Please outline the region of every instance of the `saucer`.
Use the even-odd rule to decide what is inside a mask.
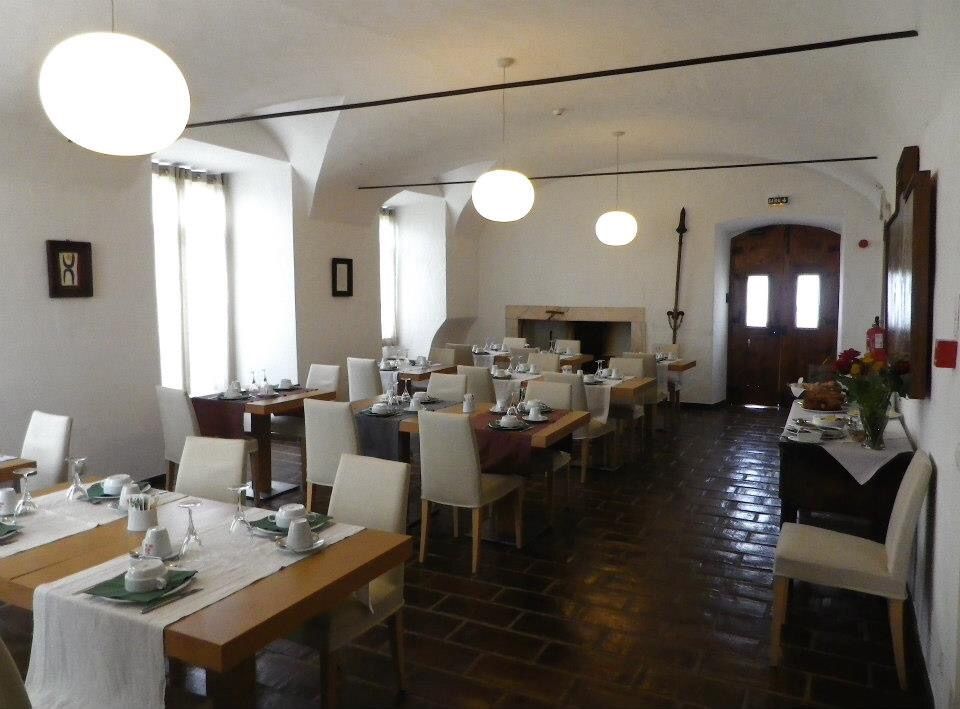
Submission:
[[[501,426],[499,422],[491,421],[488,425],[489,428],[499,431],[524,431],[531,427],[529,424],[522,422],[516,426]]]
[[[277,548],[281,551],[291,554],[308,554],[313,553],[323,548],[326,543],[325,539],[315,535],[315,541],[310,547],[301,550],[292,548],[287,546],[287,541],[286,537],[279,537],[275,543]]]
[[[376,412],[371,409],[365,409],[361,412],[365,415],[384,418],[393,416],[400,412],[396,409],[392,408],[388,410],[383,412]]]
[[[491,413],[500,414],[505,414],[506,412],[505,410],[497,407],[498,406],[494,406],[489,409],[490,414]]]
[[[249,395],[244,393],[240,393],[236,395],[228,395],[225,391],[219,395],[220,399],[229,401],[236,400],[240,400],[244,399],[249,398]]]
[[[543,416],[539,418],[533,418],[528,415],[523,417],[523,420],[530,423],[540,423],[549,421],[549,417]]]
[[[498,380],[508,380],[512,379],[512,375],[508,374],[504,375],[491,375],[493,379]]]
[[[288,387],[284,387],[280,386],[275,387],[275,390],[278,392],[292,391],[300,388],[299,384],[292,384]]]

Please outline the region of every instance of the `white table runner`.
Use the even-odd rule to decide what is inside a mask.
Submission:
[[[493,379],[495,394],[498,400],[506,398],[520,389],[522,382],[541,378],[542,374],[514,373],[509,380]],[[622,380],[612,381],[603,379],[601,385],[586,385],[585,390],[588,409],[592,410],[597,407],[596,399],[599,395],[600,386],[611,388],[634,377],[625,375]]]
[[[110,507],[108,502],[93,504],[88,501],[71,501],[66,498],[66,491],[59,491],[33,498],[41,509],[52,513],[92,523],[96,526],[109,523],[127,516]],[[158,505],[163,505],[185,497],[180,493],[155,490]],[[85,485],[86,489],[91,486]]]
[[[77,592],[124,572],[130,560],[125,555],[52,583],[39,586],[34,595],[34,631],[27,687],[33,705],[50,709],[113,708],[164,709],[165,681],[164,627],[306,557],[281,553],[272,540],[242,532],[229,534],[228,525],[234,506],[205,500],[202,506],[194,510],[194,519],[204,547],[189,554],[182,568],[199,569],[194,585],[203,590],[144,615],[138,606],[114,603]],[[169,527],[174,544],[180,541],[186,528],[186,512],[174,504],[159,508],[160,523]],[[323,532],[329,545],[362,531],[362,527],[337,523]],[[249,510],[251,521],[270,513],[266,510]]]
[[[903,426],[901,419],[890,420],[884,434],[885,449],[879,451],[870,449],[849,438],[818,444],[841,464],[860,485],[866,484],[875,475],[878,470],[900,453],[913,451],[913,447]],[[811,420],[819,414],[803,409],[800,405],[800,400],[795,400],[791,408],[787,423],[791,424],[796,417]],[[783,436],[789,435],[784,428]]]

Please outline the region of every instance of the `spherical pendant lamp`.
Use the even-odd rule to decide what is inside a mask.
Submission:
[[[519,220],[528,214],[532,207],[535,197],[534,189],[530,180],[520,172],[503,169],[495,169],[482,174],[475,183],[472,192],[474,206],[480,215],[489,220],[500,222],[510,222]]]
[[[638,225],[633,215],[619,209],[619,179],[620,163],[619,140],[625,132],[617,130],[614,134],[617,142],[617,156],[616,195],[617,209],[602,214],[598,219],[595,226],[595,233],[598,239],[605,245],[618,246],[626,245],[633,241],[637,233]]]
[[[39,93],[44,110],[52,123],[66,138],[89,150],[110,155],[129,156],[150,154],[175,142],[183,131],[190,114],[190,95],[184,76],[174,61],[157,47],[139,38],[116,32],[93,32],[73,36],[56,45],[44,60],[39,77]]]
[[[636,219],[630,213],[619,210],[613,210],[602,214],[598,219],[595,226],[595,232],[598,239],[606,245],[617,246],[625,245],[631,242],[637,234],[638,226]]]
[[[519,220],[528,214],[534,204],[535,194],[532,182],[524,175],[518,171],[506,169],[495,169],[484,173],[475,182],[472,191],[472,199],[477,212],[486,219],[499,222],[511,222]],[[501,147],[505,146],[506,141],[505,118],[505,92],[501,90]],[[514,64],[514,59],[507,57],[498,59],[497,63],[503,72],[503,81],[505,84],[506,68]]]

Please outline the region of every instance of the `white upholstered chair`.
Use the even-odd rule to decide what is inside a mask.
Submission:
[[[473,360],[472,345],[467,343],[452,343],[448,342],[444,344],[446,348],[454,350],[455,354],[454,359],[454,365],[473,365]]]
[[[567,353],[571,352],[577,354],[581,353],[581,340],[568,340],[558,339],[556,342],[556,349],[561,352]]]
[[[466,376],[466,384],[467,392],[473,394],[476,401],[481,402],[494,402],[496,398],[492,376],[488,368],[465,365],[457,365],[457,374]]]
[[[34,489],[42,489],[64,481],[66,477],[66,458],[69,452],[72,424],[72,417],[33,411],[25,434],[21,451],[21,458],[36,461],[37,476],[33,485]]]
[[[349,397],[350,402],[374,398],[381,393],[381,386],[379,372],[376,361],[371,359],[347,357],[347,366]]]
[[[541,378],[528,381],[526,392],[526,400],[537,399],[554,409],[571,410],[573,405],[573,388],[569,382],[550,382]]]
[[[231,439],[188,436],[185,441],[176,480],[175,491],[183,494],[215,500],[228,503],[236,503],[236,496],[227,489],[244,483],[244,460],[246,456],[243,439]]]
[[[455,366],[456,361],[456,352],[450,348],[430,347],[429,360],[432,363],[437,363],[449,366]]]
[[[304,401],[305,442],[306,452],[306,504],[308,509],[313,509],[314,485],[330,487],[334,486],[338,468],[342,454],[357,454],[359,449],[355,418],[349,402],[335,402],[309,399]]]
[[[546,352],[537,352],[528,356],[528,363],[539,367],[541,372],[559,372],[560,368],[560,358],[558,354]]]
[[[774,561],[774,600],[771,630],[771,665],[778,665],[781,658],[781,629],[786,618],[790,580],[793,579],[885,597],[888,602],[888,613],[898,679],[903,689],[907,683],[904,648],[903,608],[907,593],[906,581],[920,509],[926,496],[932,469],[931,461],[924,451],[916,451],[901,482],[891,514],[884,543],[812,526],[787,522],[782,527]]]
[[[24,685],[24,681],[5,643],[0,638],[0,706],[4,709],[31,709],[31,705]]]
[[[336,706],[336,664],[330,654],[384,621],[389,625],[393,665],[399,692],[405,689],[403,662],[403,625],[402,620],[404,569],[402,564],[369,582],[366,602],[356,597],[343,601],[329,613],[309,621],[295,634],[295,639],[302,641],[320,651],[324,677],[324,706]],[[405,534],[409,477],[409,464],[343,453],[338,464],[328,512],[336,521],[399,534]]]
[[[195,411],[190,398],[183,390],[157,386],[156,390],[161,417],[161,423],[164,441],[164,458],[167,462],[166,479],[166,490],[173,490],[178,469],[187,437],[200,437],[201,435]],[[242,441],[250,470],[254,470],[258,446],[256,439],[246,436]]]
[[[629,459],[633,457],[634,443],[637,427],[637,422],[645,417],[645,405],[656,404],[657,395],[655,385],[644,396],[641,402],[627,406],[616,406],[610,411],[611,417],[626,424],[626,434]],[[611,358],[607,366],[613,369],[618,369],[621,376],[646,377],[656,378],[656,360],[654,355],[641,354],[641,356],[628,356]],[[652,421],[645,421],[644,425],[640,427],[641,433],[652,430]]]
[[[509,356],[513,364],[525,363],[529,362],[530,356],[540,351],[539,348],[533,347],[511,347],[509,350]]]
[[[527,340],[523,337],[504,337],[502,343],[502,348],[504,351],[508,351],[512,348],[522,348],[527,347]]]
[[[571,409],[590,412],[591,418],[588,424],[574,432],[573,439],[580,444],[581,483],[585,482],[590,463],[591,442],[603,438],[615,433],[615,427],[608,421],[610,402],[610,387],[599,385],[594,388],[588,401],[582,375],[570,373],[543,372],[542,381],[568,383],[571,387]],[[530,395],[528,383],[528,397]]]
[[[428,395],[444,401],[450,401],[455,402],[462,401],[467,389],[467,380],[466,375],[460,374],[452,374],[432,373],[429,379],[426,391]]]
[[[480,550],[480,531],[486,508],[493,503],[512,494],[517,549],[522,547],[522,515],[523,479],[517,476],[484,474],[481,469],[475,436],[468,415],[423,411],[419,412],[419,425],[421,468],[421,535],[419,559],[422,564],[426,557],[430,517],[430,503],[453,506],[455,537],[459,532],[459,508],[469,508],[472,512],[472,572],[477,572]]]

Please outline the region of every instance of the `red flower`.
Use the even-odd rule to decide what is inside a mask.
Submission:
[[[841,374],[849,374],[852,366],[861,354],[858,350],[851,348],[840,353],[834,365],[835,370]]]

